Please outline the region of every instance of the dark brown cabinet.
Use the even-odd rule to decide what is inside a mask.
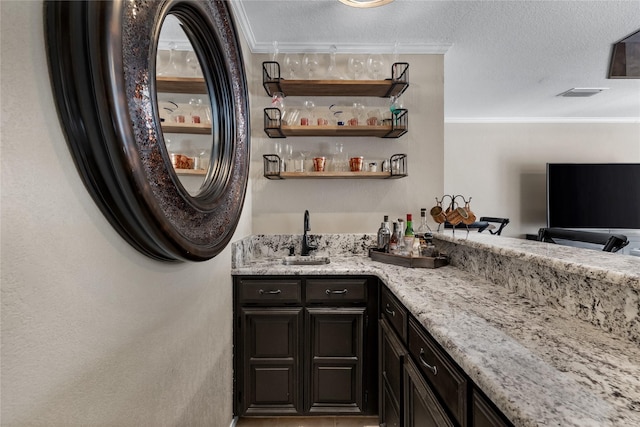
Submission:
[[[512,426],[489,399],[485,397],[461,369],[396,298],[389,289],[383,286],[380,292],[380,335],[379,342],[380,364],[379,386],[380,394],[380,425],[384,427],[447,427],[505,427]]]
[[[280,415],[377,414],[377,328],[378,282],[376,278],[360,277],[250,277],[234,277],[234,311],[236,319],[234,334],[234,412],[239,416]]]
[[[405,363],[404,368],[405,390],[404,415],[404,425],[407,427],[454,427],[453,423],[439,404],[432,390],[428,385],[412,361],[409,358]]]
[[[507,427],[511,425],[504,417],[491,401],[484,396],[475,386],[472,392],[472,427]]]

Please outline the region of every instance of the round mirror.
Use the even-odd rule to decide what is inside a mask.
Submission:
[[[213,147],[211,105],[198,55],[184,31],[178,17],[170,13],[162,24],[156,57],[156,68],[157,108],[165,145],[168,156],[180,183],[191,196],[197,196],[203,189],[204,179],[209,167]]]
[[[249,130],[248,95],[241,51],[232,17],[226,1],[175,0],[110,2],[50,0],[45,2],[45,30],[51,79],[59,114],[71,153],[86,187],[105,216],[122,237],[141,252],[155,259],[166,261],[192,260],[201,261],[217,255],[230,241],[242,211],[248,178],[249,158]],[[164,93],[173,94],[177,89],[165,86],[172,66],[171,53],[177,62],[180,54],[189,72],[195,55],[202,76],[173,77],[199,84],[198,91],[191,87],[179,96],[189,96],[186,105],[193,99],[192,110],[209,108],[211,125],[204,135],[181,134],[181,141],[164,127],[165,112],[173,114],[187,98],[164,99]],[[174,19],[190,45],[182,50],[176,40],[165,50],[161,38],[165,21],[170,29]],[[176,168],[172,156],[176,149],[193,159]],[[199,171],[192,186],[180,170]],[[209,154],[203,154],[196,170],[194,157],[209,149]],[[207,142],[197,143],[194,136],[202,136]]]

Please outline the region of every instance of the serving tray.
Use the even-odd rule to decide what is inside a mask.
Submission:
[[[378,251],[370,247],[369,252],[369,256],[372,260],[395,265],[411,268],[438,268],[449,264],[449,258],[443,255],[436,257],[409,256],[405,255],[392,254]]]

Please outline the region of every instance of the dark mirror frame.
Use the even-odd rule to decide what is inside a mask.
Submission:
[[[73,159],[87,189],[105,216],[121,236],[143,254],[161,261],[204,261],[217,255],[229,242],[237,226],[244,202],[248,178],[250,148],[248,94],[241,49],[232,17],[226,1],[170,0],[58,1],[45,1],[45,31],[51,80],[58,112]],[[157,109],[155,74],[158,38],[163,21],[168,14],[176,14],[199,58],[212,107],[212,158],[202,189],[197,196],[190,196],[180,182],[172,166],[164,141]]]

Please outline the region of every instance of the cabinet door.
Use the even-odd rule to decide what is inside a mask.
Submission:
[[[386,321],[383,318],[380,322],[380,382],[379,386],[381,391],[380,398],[380,424],[388,427],[395,426],[401,427],[402,423],[403,393],[403,365],[405,357],[407,353],[405,348]]]
[[[438,403],[435,396],[409,357],[404,364],[405,397],[404,406],[404,427],[443,427],[454,426],[453,422],[449,419],[445,412]]]
[[[242,308],[240,333],[242,346],[243,391],[239,398],[243,415],[296,414],[302,412],[301,386],[301,363],[299,338],[302,330],[302,307],[294,308],[264,308],[256,309]]]
[[[364,330],[366,307],[351,308],[307,308],[307,343],[304,347],[308,349],[307,364],[307,401],[305,406],[309,413],[341,413],[358,414],[364,412],[363,381],[363,360]]]
[[[474,387],[472,394],[472,427],[507,427],[511,425],[491,402],[486,398]]]

